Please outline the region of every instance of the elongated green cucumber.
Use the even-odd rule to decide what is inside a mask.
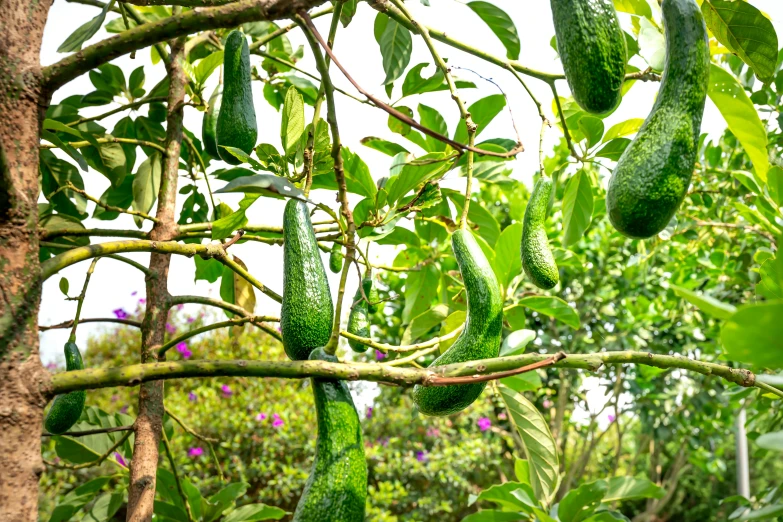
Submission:
[[[370,314],[376,313],[380,305],[380,299],[378,290],[375,284],[371,273],[368,273],[363,279],[362,283],[366,297],[368,301],[368,310]]]
[[[359,417],[346,384],[342,381],[316,378],[311,378],[317,415],[317,437],[315,461],[294,515],[293,522],[364,522],[367,491],[367,469]],[[335,357],[327,354],[320,348],[311,353],[310,360],[338,361]]]
[[[224,48],[224,79],[223,96],[217,122],[217,133],[218,151],[221,158],[229,164],[237,165],[242,162],[229,152],[221,147],[228,146],[239,149],[249,154],[255,146],[257,135],[257,125],[251,86],[251,76],[249,56],[249,48],[245,37],[240,31],[236,30],[230,33],[226,40]]]
[[[611,111],[620,103],[622,86],[624,81],[626,60],[626,47],[625,38],[612,0],[551,0],[551,4],[559,54],[563,64],[565,75],[575,100],[582,109],[591,113],[602,114]]]
[[[552,289],[559,281],[559,272],[548,242],[545,226],[549,201],[553,186],[552,181],[543,175],[537,182],[532,193],[524,215],[521,248],[521,256],[523,269],[537,287],[544,289]]]
[[[284,245],[284,286],[281,313],[281,331],[284,348],[288,356],[294,360],[306,360],[314,349],[326,345],[330,338],[334,310],[326,273],[312,226],[307,206],[304,202],[292,199],[286,204],[283,219]]]
[[[699,7],[694,0],[663,0],[662,11],[666,40],[666,60],[659,94],[651,112],[634,139],[619,159],[609,183],[606,201],[607,212],[613,226],[622,234],[632,238],[642,239],[654,236],[665,229],[681,203],[689,187],[698,151],[698,142],[709,81],[710,54],[705,23]]]
[[[213,92],[209,99],[209,105],[208,109],[205,113],[202,123],[202,140],[204,148],[212,157],[219,158],[219,152],[217,146],[217,123],[222,97],[222,84],[219,84]]]
[[[342,246],[338,243],[334,243],[330,253],[329,264],[329,270],[334,273],[338,273],[342,270],[343,262]]]
[[[370,337],[370,316],[367,302],[363,297],[361,288],[358,288],[353,301],[357,303],[350,311],[348,320],[347,331],[352,334],[363,337]],[[368,346],[351,339],[347,341],[354,352],[365,352]]]
[[[452,246],[464,283],[467,295],[467,316],[464,329],[452,346],[431,364],[430,368],[444,365],[494,357],[498,357],[502,330],[503,300],[498,282],[491,266],[471,232],[464,230],[457,230],[452,237]],[[480,396],[485,386],[485,382],[438,387],[427,387],[418,385],[414,387],[413,398],[421,413],[432,416],[442,416],[459,412],[474,402]]]
[[[63,395],[59,395],[55,398],[44,422],[45,429],[50,433],[55,434],[60,434],[68,431],[80,418],[86,399],[86,392],[82,390],[71,392]],[[79,370],[84,369],[83,361],[77,345],[69,341],[65,344],[64,349],[66,364],[66,371]]]

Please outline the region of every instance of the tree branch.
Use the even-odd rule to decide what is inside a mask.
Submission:
[[[199,8],[155,22],[143,24],[90,46],[42,69],[42,87],[50,93],[77,77],[98,66],[130,52],[144,48],[157,43],[209,29],[235,27],[247,22],[288,18],[302,9],[308,9],[322,4],[326,0],[241,0],[218,7]]]
[[[128,319],[108,318],[90,318],[86,319],[80,319],[79,324],[88,323],[117,323],[140,328],[142,324],[138,321]],[[46,331],[56,329],[64,329],[73,327],[74,320],[72,319],[58,324],[46,326],[42,325],[39,325],[39,331]]]
[[[165,148],[158,144],[152,142],[130,138],[105,137],[95,139],[94,141],[100,144],[105,143],[123,143],[154,148],[163,154],[167,153],[166,152]],[[90,146],[94,146],[92,142],[86,141],[74,141],[67,144],[75,148],[80,148]],[[50,143],[39,144],[41,149],[49,149],[58,148],[58,146]]]
[[[295,379],[318,377],[345,380],[361,380],[411,386],[417,384],[430,387],[438,377],[466,377],[465,382],[471,382],[474,375],[485,375],[514,369],[552,359],[552,355],[531,353],[514,356],[479,360],[427,369],[397,368],[382,364],[368,363],[331,363],[323,361],[252,361],[240,360],[218,361],[211,360],[166,362],[132,365],[115,368],[97,368],[64,372],[53,375],[47,394],[51,396],[83,389],[93,389],[117,386],[135,386],[151,380],[228,376],[267,377]],[[634,364],[665,368],[678,368],[706,375],[714,375],[744,387],[758,386],[754,375],[751,371],[670,355],[662,355],[632,351],[568,355],[551,366],[596,371],[606,364]],[[774,389],[767,391],[783,398],[783,391]]]
[[[41,437],[61,436],[78,437],[99,434],[110,433],[122,431],[133,431],[133,426],[117,426],[119,427],[100,428],[91,430],[87,430],[72,432],[65,432],[60,434],[42,433]]]
[[[165,343],[158,351],[158,358],[162,357],[170,349],[180,343],[190,338],[205,332],[226,327],[239,326],[249,323],[261,323],[265,321],[274,322],[279,322],[279,318],[270,316],[247,316],[216,323],[199,327],[186,332],[175,338]]]

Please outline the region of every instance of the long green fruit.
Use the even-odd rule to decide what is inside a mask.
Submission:
[[[370,337],[370,315],[368,303],[363,297],[361,288],[359,288],[354,296],[354,302],[357,303],[350,311],[348,320],[347,331],[352,334],[363,337]],[[368,346],[351,339],[347,341],[354,352],[365,352]],[[365,293],[367,291],[365,285]],[[361,284],[364,284],[365,279]]]
[[[326,379],[311,378],[317,415],[317,437],[315,461],[294,515],[293,522],[360,522],[364,521],[367,490],[367,468],[359,418],[347,386],[343,381]],[[327,354],[320,348],[311,353],[310,359],[337,362],[336,357]]]
[[[620,232],[628,237],[640,239],[649,238],[664,230],[680,205],[688,189],[698,151],[698,142],[709,81],[709,68],[710,56],[706,26],[700,9],[694,0],[663,0],[662,11],[666,40],[666,60],[659,94],[651,112],[633,141],[620,157],[609,183],[606,201],[607,211],[612,225]]]
[[[342,253],[342,245],[335,242],[330,252],[329,263],[329,267],[330,271],[336,274],[340,272],[343,265],[343,261],[344,257]]]
[[[552,181],[543,175],[537,182],[525,211],[521,247],[521,257],[523,269],[537,287],[544,289],[552,289],[559,281],[559,272],[548,242],[545,226],[549,202],[553,187]]]
[[[503,300],[498,282],[491,266],[471,232],[464,230],[457,230],[452,237],[452,246],[464,283],[467,295],[467,317],[464,329],[452,346],[431,364],[430,368],[449,364],[494,357],[498,357],[502,330]],[[442,416],[459,412],[474,402],[481,395],[486,383],[476,383],[438,387],[427,387],[418,385],[414,387],[413,398],[421,413],[432,416]]]
[[[56,434],[60,434],[66,432],[77,422],[81,415],[86,399],[86,392],[82,390],[56,396],[45,420],[44,424],[45,428],[49,433]],[[80,370],[84,369],[82,357],[76,344],[70,341],[65,344],[64,349],[66,364],[66,371]]]
[[[598,114],[606,113],[616,108],[621,99],[621,91],[624,80],[626,59],[626,42],[612,0],[551,0],[551,4],[559,54],[562,61],[566,77],[575,101],[586,111]]]
[[[285,351],[292,360],[306,360],[314,349],[326,345],[330,338],[334,310],[326,273],[312,226],[307,206],[303,201],[291,199],[286,205],[283,218],[284,246],[284,286],[281,313],[281,332]]]
[[[249,56],[249,48],[245,37],[239,30],[234,30],[228,35],[224,48],[224,79],[223,96],[217,122],[217,136],[218,152],[221,158],[228,163],[236,165],[242,162],[229,152],[221,147],[228,146],[239,149],[249,154],[254,148],[257,137],[257,126],[251,86],[251,76]]]
[[[205,149],[213,158],[219,158],[219,152],[217,146],[217,123],[222,97],[222,83],[215,88],[209,99],[209,106],[204,116],[202,123],[202,141]]]

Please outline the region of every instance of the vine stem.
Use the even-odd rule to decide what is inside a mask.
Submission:
[[[69,338],[69,342],[74,343],[76,342],[76,331],[78,326],[83,304],[90,279],[97,263],[100,258],[98,257],[93,259],[87,271],[82,290],[77,300],[77,309],[73,320],[73,324]]]
[[[467,152],[465,200],[458,226],[463,229],[467,228],[468,215],[472,188],[473,169],[474,164],[475,138],[477,127],[464,101],[460,96],[450,69],[438,51],[427,27],[417,22],[413,17],[410,12],[400,0],[391,0],[392,4],[399,10],[418,31],[437,66],[444,75],[451,97],[457,105],[461,118],[464,122],[468,137],[468,146],[464,148]],[[521,144],[520,139],[517,144]]]
[[[148,381],[183,378],[197,378],[227,376],[265,377],[296,379],[315,377],[345,380],[361,380],[408,386],[418,384],[425,386],[446,385],[439,377],[463,377],[465,383],[473,382],[476,375],[484,377],[493,374],[503,376],[505,372],[552,359],[550,354],[529,353],[520,355],[478,360],[426,369],[398,368],[384,364],[368,363],[333,363],[322,361],[191,360],[138,364],[114,368],[95,368],[58,373],[52,376],[46,395],[51,396],[72,391],[120,386],[135,386]],[[550,366],[597,371],[605,364],[636,364],[666,369],[677,368],[706,375],[713,375],[744,387],[756,387],[783,399],[783,391],[759,382],[751,371],[677,356],[631,351],[619,351],[588,354],[568,354]]]
[[[141,322],[127,319],[109,318],[89,318],[87,319],[81,319],[79,324],[90,323],[115,323],[140,328],[141,326]],[[46,331],[56,329],[63,329],[72,327],[74,324],[74,319],[53,325],[39,325],[39,331]]]
[[[163,357],[168,350],[180,343],[188,339],[205,332],[226,327],[240,326],[248,323],[259,324],[265,321],[270,322],[279,322],[279,318],[270,316],[247,316],[203,326],[190,330],[167,342],[158,350],[158,358]]]
[[[162,429],[162,440],[175,480],[176,485],[185,507],[189,522],[196,522],[191,509],[188,498],[184,491],[174,459],[171,449],[168,437],[164,429]]]
[[[334,89],[329,72],[329,65],[319,49],[319,43],[339,68],[339,66],[331,53],[329,46],[323,39],[306,11],[300,11],[298,16],[303,26],[303,30],[316,60],[317,67],[322,79],[322,86],[327,107],[327,119],[332,135],[332,143],[331,154],[334,164],[335,177],[337,182],[339,199],[341,206],[341,212],[347,224],[345,234],[346,254],[340,280],[331,336],[324,349],[329,354],[335,354],[339,342],[341,314],[348,274],[355,255],[356,246],[354,238],[356,227],[349,204],[341,149],[342,149],[334,99]]]

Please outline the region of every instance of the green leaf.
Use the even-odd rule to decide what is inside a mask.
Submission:
[[[500,225],[492,214],[485,208],[481,205],[473,203],[469,206],[468,217],[468,221],[473,223],[478,226],[477,234],[486,241],[490,249],[490,254],[495,254],[491,250],[495,246],[500,234]],[[458,213],[461,213],[465,203],[465,198],[462,193],[448,189],[443,189],[442,193],[448,197],[454,204]],[[519,256],[518,252],[515,256]]]
[[[749,3],[742,1],[710,0],[704,0],[701,9],[707,26],[718,41],[753,69],[756,75],[761,81],[766,82],[770,80],[775,72],[778,61],[778,39],[773,23],[755,7]]]
[[[159,500],[155,500],[153,509],[156,516],[164,520],[178,522],[188,522],[188,518],[186,513],[183,508]]]
[[[259,194],[246,194],[244,198],[240,201],[238,210],[213,222],[212,225],[211,238],[214,240],[221,240],[230,236],[236,231],[242,228],[247,224],[246,211],[260,196]]]
[[[613,139],[630,135],[636,133],[644,122],[644,119],[640,118],[633,118],[614,125],[607,130],[602,140],[603,143],[608,142]]]
[[[507,13],[493,4],[482,1],[472,1],[467,4],[489,27],[505,47],[507,52],[506,57],[512,60],[518,60],[520,52],[520,42],[516,27]]]
[[[214,259],[204,259],[199,256],[194,256],[194,259],[196,268],[194,281],[203,280],[213,283],[217,281],[221,276],[223,272],[223,265],[218,261]]]
[[[215,193],[234,193],[259,194],[266,197],[296,197],[303,198],[303,193],[288,181],[280,177],[268,174],[258,174],[251,176],[244,176],[234,179],[225,185],[222,189],[215,191]]]
[[[783,451],[783,431],[777,431],[779,432],[766,433],[758,437],[755,441],[758,446],[765,449],[770,450],[779,451]]]
[[[710,68],[710,74],[708,95],[720,111],[732,132],[740,142],[753,163],[756,174],[762,181],[766,181],[769,164],[767,148],[767,133],[755,107],[736,78],[719,66],[712,64]]]
[[[564,234],[562,243],[565,248],[580,240],[586,229],[590,226],[593,209],[593,201],[592,188],[589,176],[581,169],[569,180],[565,188],[562,204],[563,226]]]
[[[526,517],[526,515],[519,513],[496,510],[482,510],[469,515],[462,519],[461,522],[518,522]]]
[[[536,338],[536,332],[532,330],[521,329],[511,332],[503,341],[500,351],[500,356],[510,356],[524,353],[527,345]]]
[[[608,480],[608,490],[603,499],[604,504],[617,501],[638,499],[645,498],[652,498],[661,499],[665,494],[665,490],[648,479],[644,478],[630,477],[614,477]]]
[[[501,94],[487,96],[487,97],[478,100],[469,106],[468,109],[477,128],[476,136],[478,136],[501,111],[505,108],[506,104],[505,97]],[[463,122],[460,122],[456,130],[454,140],[460,143],[467,143],[467,130]]]
[[[382,57],[383,67],[386,75],[383,85],[389,85],[402,75],[410,60],[412,49],[412,38],[409,30],[392,19],[388,19],[379,41]],[[386,16],[380,13],[379,16]]]
[[[393,157],[401,152],[408,153],[409,151],[399,144],[376,137],[366,137],[361,140],[361,143],[369,148],[373,149]]]
[[[500,394],[510,414],[511,420],[517,429],[523,444],[529,465],[530,477],[530,483],[535,494],[534,498],[543,500],[546,504],[555,492],[559,477],[559,467],[556,443],[549,430],[548,423],[534,405],[519,393],[515,392],[504,386],[499,386]]]
[[[508,288],[512,282],[522,271],[520,251],[522,232],[522,223],[515,223],[505,228],[501,233],[495,245],[496,261],[495,268],[499,281],[504,288]]]
[[[302,96],[295,87],[290,87],[287,91],[282,111],[281,128],[281,141],[286,155],[290,156],[294,154],[304,132],[305,125],[304,116],[304,104]]]
[[[757,295],[763,296],[769,299],[783,299],[783,254],[779,254],[776,258],[767,259],[762,265],[760,271],[761,281],[757,283],[756,290]]]
[[[504,482],[506,483],[494,485],[484,490],[478,495],[471,495],[469,499],[469,505],[482,501],[495,503],[504,510],[509,511],[517,511],[532,512],[532,508],[539,506],[534,492],[530,485],[524,482]]]
[[[204,85],[207,79],[209,78],[216,68],[223,64],[223,51],[216,51],[200,60],[194,69],[194,79],[198,85]]]
[[[520,300],[518,304],[562,322],[574,329],[579,329],[580,325],[580,320],[576,311],[563,300],[557,297],[551,296],[529,296]]]
[[[390,179],[386,186],[388,195],[387,200],[390,206],[394,206],[402,197],[415,188],[427,181],[437,179],[451,167],[451,162],[445,160],[450,156],[444,152],[428,153],[420,157],[415,161],[404,164],[399,174]]]
[[[780,349],[780,340],[783,336],[783,323],[780,319],[783,315],[783,301],[775,301],[740,306],[736,312],[723,326],[721,333],[721,340],[726,354],[730,360],[754,365],[761,368],[783,368],[783,353]]]
[[[648,18],[648,19],[652,18],[652,11],[646,0],[614,0],[615,8],[619,11]]]
[[[534,371],[528,372],[500,379],[500,383],[517,392],[522,393],[533,391],[535,391],[543,387],[543,383],[538,373]]]
[[[439,334],[440,337],[445,336],[457,329],[459,327],[464,325],[466,320],[466,312],[462,310],[458,310],[449,315],[442,324]],[[439,342],[439,348],[440,354],[444,352],[456,341],[457,337]]]
[[[227,266],[224,266],[221,283],[220,292],[221,299],[225,301],[241,307],[252,315],[255,309],[256,299],[253,286],[245,279]],[[247,270],[247,267],[243,261],[237,257],[232,255],[231,257],[238,265]],[[224,311],[229,318],[233,317],[233,313]]]
[[[727,303],[722,302],[705,294],[695,292],[686,288],[674,285],[670,285],[676,294],[688,301],[702,311],[719,319],[729,319],[736,311],[736,307]]]
[[[277,507],[273,507],[262,504],[250,504],[239,507],[224,517],[222,522],[250,522],[266,520],[279,520],[289,513]]]
[[[584,484],[579,487],[568,492],[561,501],[558,508],[558,517],[561,522],[580,522],[591,515],[600,504],[608,488],[606,481],[602,480]]]
[[[443,304],[439,304],[413,318],[403,334],[401,344],[405,345],[414,343],[436,326],[441,324],[447,317],[449,310],[447,305]]]
[[[625,150],[630,144],[631,140],[627,138],[615,138],[607,143],[594,154],[598,157],[603,157],[614,161],[618,161]]]
[[[100,13],[92,19],[75,30],[58,48],[56,52],[65,53],[80,51],[84,43],[95,35],[101,27],[105,19],[107,11],[112,4],[109,2],[104,3]]]
[[[448,132],[447,124],[442,116],[437,110],[423,104],[419,104],[418,111],[420,118],[420,123],[426,127],[442,135],[447,136]],[[441,141],[429,136],[425,136],[425,141],[427,145],[427,152],[441,152],[447,150],[447,145]]]
[[[206,503],[207,508],[203,510],[202,518],[204,522],[212,522],[221,516],[223,512],[233,505],[238,498],[244,495],[249,485],[244,482],[236,482],[227,485],[209,498]]]
[[[770,196],[779,206],[783,206],[783,169],[777,166],[773,166],[767,173],[767,186]]]
[[[81,520],[84,522],[109,522],[122,505],[124,500],[124,495],[120,492],[114,492],[112,493],[106,493],[100,496]]]
[[[737,520],[741,522],[753,520],[771,520],[775,517],[783,514],[783,504],[773,504],[750,512],[743,515]]]
[[[377,193],[377,187],[371,175],[369,168],[359,155],[354,153],[344,146],[342,152],[346,179],[355,182],[356,193],[374,200]]]
[[[578,123],[578,127],[587,139],[587,147],[590,148],[599,143],[604,132],[604,124],[601,119],[593,116],[583,116]]]
[[[63,277],[62,276],[59,282],[59,288],[62,294],[66,297],[68,297],[69,286],[69,282],[67,278]]]
[[[403,82],[402,89],[403,97],[409,96],[415,94],[419,94],[441,90],[445,85],[445,78],[441,70],[437,68],[432,76],[426,78],[422,76],[421,71],[430,64],[427,63],[420,63],[410,69]]]
[[[402,318],[403,324],[406,324],[412,319],[431,307],[432,301],[437,295],[440,272],[435,265],[430,264],[425,266],[420,271],[410,273],[405,282],[405,305],[402,314]]]
[[[156,152],[150,156],[140,165],[132,184],[133,200],[133,208],[139,212],[149,213],[157,198],[161,180],[162,169],[160,153]],[[143,221],[142,217],[134,216],[137,226],[141,227]]]

